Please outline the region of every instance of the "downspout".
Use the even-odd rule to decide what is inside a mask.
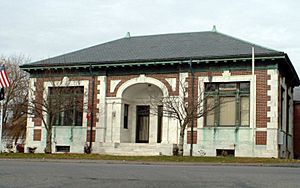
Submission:
[[[192,120],[191,125],[192,123],[191,128],[191,137],[190,152],[190,156],[193,156],[193,143],[194,139],[193,141],[194,125],[194,102],[195,98],[194,93],[194,71],[192,65],[192,60],[190,60],[190,64],[189,62],[190,68],[192,79],[192,91],[191,89],[192,93]]]

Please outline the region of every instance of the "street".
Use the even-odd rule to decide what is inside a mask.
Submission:
[[[103,161],[91,161],[87,162],[77,161],[41,161],[35,160],[31,161],[27,160],[6,160],[0,159],[0,187],[65,187],[120,187],[124,188],[141,187],[161,187],[166,188],[170,187],[174,188],[181,187],[257,187],[285,187],[287,188],[300,186],[300,168],[282,167],[244,166],[214,165],[184,165],[170,164],[166,165],[156,164],[137,164],[131,163],[127,164],[117,163],[111,163]]]

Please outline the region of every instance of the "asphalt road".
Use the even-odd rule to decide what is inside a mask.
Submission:
[[[112,164],[102,161],[91,162],[69,161],[39,161],[17,160],[0,160],[0,187],[30,187],[34,188],[39,187],[82,187],[86,188],[91,187],[110,187],[115,188],[120,187],[124,188],[143,187],[161,187],[165,188],[190,187],[271,187],[273,188],[278,187],[290,188],[295,187],[300,188],[300,168],[284,167],[244,166],[205,165],[184,165],[170,164],[166,165],[156,164]]]

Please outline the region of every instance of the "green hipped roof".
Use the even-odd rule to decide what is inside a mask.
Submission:
[[[184,33],[166,34],[145,36],[127,37],[94,46],[69,53],[24,65],[22,67],[48,66],[63,65],[94,64],[105,64],[142,62],[157,61],[181,60],[196,59],[200,60],[207,59],[232,57],[251,57],[251,49],[253,45],[255,48],[255,56],[274,56],[283,55],[285,53],[263,47],[217,32],[194,32],[192,33]]]
[[[273,59],[278,58],[283,59],[283,68],[287,75],[291,80],[292,85],[298,86],[300,83],[299,78],[288,56],[283,52],[278,51],[260,46],[252,43],[229,36],[215,31],[209,31],[205,32],[179,33],[143,36],[127,37],[119,39],[58,56],[27,64],[21,66],[22,70],[39,69],[61,67],[80,67],[93,66],[104,67],[143,64],[169,63],[193,60],[200,62],[236,60],[243,59],[251,60],[252,50],[253,46],[255,49],[255,59],[263,59],[268,58]]]

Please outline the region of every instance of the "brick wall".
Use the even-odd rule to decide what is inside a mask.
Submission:
[[[256,128],[267,128],[267,122],[270,121],[267,117],[267,112],[270,110],[267,106],[267,101],[271,99],[267,96],[267,92],[270,88],[267,84],[267,80],[271,78],[267,75],[267,70],[255,70],[256,78],[256,98],[260,100],[256,100],[256,115],[257,113],[256,122]],[[180,87],[179,84],[179,74],[170,73],[172,74],[163,74],[146,74],[145,76],[154,78],[160,80],[167,88],[170,95],[178,95]],[[115,97],[118,90],[121,85],[130,79],[138,77],[140,75],[119,75],[117,76],[107,76],[107,80],[106,93],[107,97]],[[93,128],[96,124],[96,122],[99,122],[99,118],[97,105],[100,101],[97,99],[97,95],[101,91],[97,90],[97,86],[101,83],[95,78],[94,83],[95,92],[94,90],[94,96],[92,96],[92,77],[76,77],[69,79],[74,81],[85,80],[89,80],[89,95],[88,106],[91,106],[93,98],[94,102],[94,108],[92,111],[98,113],[93,113],[94,122],[93,123]],[[195,72],[194,86],[192,84],[191,74],[190,73],[186,81],[188,82],[188,96],[191,100],[191,88],[194,87],[195,95],[196,98],[198,94],[198,76],[222,76],[223,71],[219,72]],[[177,90],[173,91],[171,86],[164,78],[176,78],[176,89]],[[239,75],[251,75],[251,71],[230,71],[232,76]],[[120,80],[112,93],[111,94],[110,88],[110,84],[112,80]],[[39,99],[43,96],[37,93],[43,93],[42,88],[37,86],[36,100],[41,100]],[[33,118],[34,126],[41,126],[42,122],[39,118]],[[43,81],[49,81],[49,80],[37,78],[37,85],[43,84]],[[194,127],[197,127],[197,121],[195,121]],[[55,78],[59,80],[63,78]],[[261,140],[259,143],[263,143]],[[195,130],[194,134],[197,132]],[[197,141],[197,139],[193,139],[196,141]]]
[[[267,93],[270,88],[270,86],[268,86],[267,82],[270,78],[271,77],[267,74],[267,70],[257,70],[255,71],[256,79],[256,126],[258,128],[267,128],[267,122],[270,122],[270,120],[267,116],[267,112],[271,110],[267,107],[267,101],[271,100],[269,99],[271,98],[267,96]],[[222,76],[222,72],[199,72],[194,74],[197,76]],[[230,72],[232,76],[241,75],[250,75],[253,73],[250,71],[230,71]],[[196,84],[195,89],[198,89],[197,86]]]
[[[191,134],[192,136],[191,131],[187,131],[187,144],[191,144],[191,138],[192,140],[191,136]],[[193,144],[196,144],[197,142],[197,131],[193,131]]]
[[[267,75],[267,70],[261,70],[255,72],[256,76],[256,127],[259,128],[267,128],[267,122],[270,122],[270,120],[267,116],[268,109],[267,105],[267,101],[270,101],[270,97],[268,96],[267,95],[267,91],[270,89],[268,85],[267,84],[268,79],[270,79],[270,77],[271,76]]]
[[[98,80],[97,82],[97,77],[93,78],[94,77],[82,76],[84,77],[69,77],[70,82],[71,81],[82,81],[87,80],[89,83],[88,94],[87,99],[88,97],[88,107],[91,111],[96,113],[91,114],[93,115],[93,127],[95,127],[97,122],[99,122],[99,108],[97,108],[97,104],[100,102],[97,98],[97,94],[101,91],[97,90],[97,86],[100,84]],[[38,103],[42,103],[43,101],[43,94],[44,82],[47,82],[60,81],[64,78],[60,77],[57,77],[55,78],[37,78],[36,83],[35,81],[36,92],[34,93],[35,97],[35,102]],[[42,124],[42,119],[39,117],[33,117],[32,122],[33,120],[34,126],[41,126]],[[94,78],[94,96],[92,96],[92,86],[93,80]],[[94,101],[93,108],[92,110],[92,101],[93,99]],[[90,122],[88,122],[88,126],[90,126]],[[87,117],[82,117],[85,118]]]
[[[34,129],[33,140],[36,141],[41,141],[41,130],[39,129]]]
[[[95,142],[96,131],[94,130],[92,130],[92,142]],[[90,130],[87,130],[87,135],[86,139],[87,137],[86,142],[90,142]]]
[[[36,92],[33,94],[35,95],[34,98],[34,104],[36,104],[36,105],[39,109],[41,109],[41,105],[38,104],[41,104],[43,101],[43,92],[44,90],[42,86],[43,86],[44,80],[40,78],[39,79],[38,78],[34,84],[35,89],[36,87]],[[32,120],[34,124],[34,126],[41,126],[42,124],[42,119],[38,117],[33,117]],[[40,115],[42,113],[41,110],[39,112]]]
[[[267,91],[271,89],[267,81],[271,79],[270,75],[267,74],[267,70],[255,70],[256,80],[256,127],[259,128],[267,128],[267,123],[270,122],[270,118],[267,117],[267,113],[271,110],[267,105],[268,101],[270,101],[271,100],[269,96]],[[259,145],[266,145],[267,143],[267,132],[265,131],[257,131],[256,138],[256,144]],[[197,72],[199,73],[194,73],[198,76],[222,76],[222,72]],[[253,71],[244,71],[238,70],[240,71],[230,71],[230,72],[232,76],[245,75],[251,75]],[[197,84],[196,86],[193,87],[197,87]]]
[[[256,101],[256,128],[267,128],[267,123],[271,121],[267,116],[267,112],[271,110],[267,106],[267,102],[270,98],[267,94],[270,87],[267,83],[270,78],[271,77],[267,74],[267,70],[255,70],[256,80],[256,99],[260,99]],[[179,74],[153,74],[145,76],[153,77],[157,79],[164,83],[168,89],[169,93],[174,95],[178,95],[179,81]],[[109,88],[110,80],[121,80],[119,84],[116,87],[113,93],[108,90],[107,96],[113,97],[116,96],[116,93],[121,85],[128,80],[139,76],[135,75],[132,75],[130,76],[112,76],[108,77],[107,88]],[[215,76],[222,76],[223,71],[221,72],[195,72],[194,89],[195,94],[195,98],[197,99],[198,91],[198,77]],[[266,131],[262,132],[258,132],[257,137],[257,144],[261,145],[262,144],[266,144],[267,136]],[[192,91],[193,84],[192,83],[192,77],[190,73],[185,81],[188,82],[188,101],[192,102],[191,101]],[[172,92],[171,87],[165,80],[165,78],[176,78],[177,81],[176,86],[177,90],[174,92]],[[252,71],[231,71],[231,76],[242,75],[251,75]],[[197,143],[197,132],[195,129],[194,134],[194,143]],[[187,142],[190,143],[190,133],[188,130],[188,138]],[[197,127],[197,119],[194,123],[194,127]]]
[[[296,158],[300,158],[300,103],[296,103],[294,106],[294,128],[293,132],[294,138],[293,143],[294,141],[294,157]]]
[[[256,145],[266,145],[267,143],[267,131],[256,131]]]

